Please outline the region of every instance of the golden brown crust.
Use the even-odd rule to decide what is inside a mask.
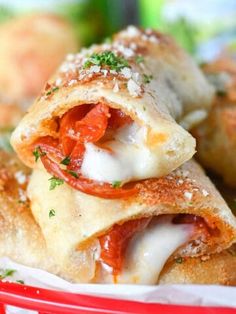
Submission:
[[[236,286],[236,250],[234,245],[231,248],[220,253],[209,256],[206,256],[202,258],[191,258],[172,260],[166,263],[159,277],[158,284],[206,284],[211,285],[216,284],[225,285]]]

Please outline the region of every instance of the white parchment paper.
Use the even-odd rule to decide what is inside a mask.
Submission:
[[[236,307],[236,287],[231,287],[204,285],[172,285],[152,286],[130,285],[120,285],[80,284],[73,284],[59,277],[42,270],[24,266],[16,263],[7,258],[0,258],[0,268],[5,269],[13,269],[17,271],[13,275],[5,280],[10,281],[23,280],[25,284],[45,288],[70,292],[124,299],[148,302],[171,304],[188,305],[213,306]]]

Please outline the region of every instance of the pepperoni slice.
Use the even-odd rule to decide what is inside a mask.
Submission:
[[[109,107],[104,104],[98,104],[92,109],[88,112],[84,118],[79,121],[77,121],[75,126],[76,132],[78,135],[78,142],[83,143],[89,142],[93,143],[98,141],[105,133],[107,127],[109,115]]]
[[[46,170],[51,174],[59,178],[64,180],[67,184],[76,189],[84,193],[108,199],[112,199],[123,198],[129,197],[137,193],[137,188],[124,189],[126,188],[113,188],[110,184],[106,183],[102,183],[84,178],[78,175],[78,178],[75,177],[67,171],[62,169],[61,168],[58,163],[55,162],[46,155],[41,156],[41,160]]]
[[[127,115],[120,110],[111,108],[110,111],[110,117],[108,123],[108,127],[112,129],[117,129],[125,125],[125,124],[129,124],[133,122],[132,121],[131,117]]]
[[[99,238],[101,249],[101,253],[100,257],[102,262],[111,267],[113,271],[113,275],[118,275],[121,271],[126,249],[128,243],[135,233],[140,231],[146,228],[151,219],[152,218],[143,218],[135,220],[131,220],[121,225],[115,224],[109,232]]]
[[[86,105],[82,105],[71,109],[65,114],[63,116],[61,119],[60,124],[59,137],[60,135],[60,141],[62,145],[62,150],[64,155],[69,156],[73,149],[75,145],[77,140],[75,126],[77,121],[82,119],[88,111],[90,107],[90,106]]]
[[[33,147],[33,151],[36,148],[40,148],[42,152],[46,153],[53,157],[53,159],[57,160],[59,163],[65,157],[62,153],[60,148],[59,141],[49,136],[47,136],[41,138],[34,143],[32,147]]]

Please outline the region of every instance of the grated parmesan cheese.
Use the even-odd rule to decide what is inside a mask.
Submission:
[[[116,82],[113,88],[113,92],[117,93],[118,91],[119,93],[119,86],[117,82]]]
[[[207,190],[203,189],[202,188],[202,193],[204,197],[208,196],[209,194],[209,192]]]
[[[186,192],[188,191],[184,192],[185,199],[186,198],[189,200],[193,199],[192,198],[192,193],[190,192]]]
[[[141,88],[133,79],[129,79],[128,84],[127,82],[127,87],[129,92],[131,96],[136,97],[140,95],[141,93]]]
[[[130,79],[132,76],[132,72],[130,68],[126,67],[122,69],[121,70],[121,75],[123,75],[126,79]]]
[[[26,175],[21,171],[19,171],[15,173],[15,177],[19,184],[24,184],[26,181]]]

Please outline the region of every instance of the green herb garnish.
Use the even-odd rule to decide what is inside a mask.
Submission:
[[[70,161],[70,157],[68,156],[64,158],[60,163],[64,165],[69,165]]]
[[[143,62],[144,61],[144,57],[140,55],[136,57],[136,63],[139,64]]]
[[[46,155],[46,153],[41,151],[41,148],[40,147],[36,147],[34,151],[33,150],[33,154],[35,157],[35,162],[37,162],[39,158]]]
[[[112,42],[112,38],[110,37],[106,37],[105,39],[104,37],[103,43],[111,44]]]
[[[62,185],[64,182],[64,180],[56,177],[54,176],[49,179],[50,183],[50,184],[49,190],[53,190],[57,187],[56,186]]]
[[[153,76],[151,75],[143,74],[143,82],[146,84],[150,83],[153,78]]]
[[[5,270],[1,270],[2,273],[0,275],[0,280],[5,279],[5,278],[13,275],[16,271],[16,270],[11,269],[7,269]]]
[[[129,65],[128,61],[124,58],[116,55],[111,51],[104,51],[104,52],[92,54],[84,64],[83,68],[87,68],[93,65],[106,66],[108,66],[110,69],[115,70],[119,72],[122,68],[127,67],[129,67]]]
[[[16,282],[20,284],[24,284],[24,281],[22,280],[16,280]]]
[[[54,209],[50,209],[49,214],[49,218],[54,217],[56,213]]]
[[[112,183],[112,187],[115,188],[119,188],[121,185],[121,181],[115,181]]]
[[[175,262],[179,264],[181,264],[183,262],[183,258],[181,257],[179,257],[175,259]]]
[[[71,175],[76,178],[79,178],[79,175],[75,172],[71,170],[67,170],[67,172]]]
[[[46,92],[46,96],[50,95],[54,92],[60,89],[58,88],[60,87],[53,87],[52,89]]]
[[[227,95],[227,94],[226,90],[217,90],[217,92],[216,92],[218,96],[222,97]]]

